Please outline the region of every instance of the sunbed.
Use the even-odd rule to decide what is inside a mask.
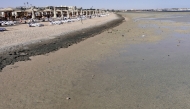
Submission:
[[[6,31],[6,28],[0,28],[0,31]]]
[[[31,23],[27,25],[29,25],[29,27],[40,27],[45,25],[38,23]]]

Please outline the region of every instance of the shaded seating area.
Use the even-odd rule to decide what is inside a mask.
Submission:
[[[10,26],[18,24],[26,24],[30,27],[40,27],[44,26],[41,22],[50,22],[50,25],[60,25],[64,23],[76,22],[77,21],[84,20],[89,18],[90,19],[96,17],[102,17],[104,16],[101,10],[92,9],[88,9],[76,8],[76,6],[65,6],[57,7],[53,6],[41,7],[30,6],[32,7],[26,7],[8,8],[0,9],[0,26]],[[2,28],[1,31],[4,31],[5,29],[6,28]]]

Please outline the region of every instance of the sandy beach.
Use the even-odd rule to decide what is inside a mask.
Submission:
[[[89,37],[91,37],[102,32],[103,31],[121,23],[123,19],[122,17],[115,14],[111,14],[111,15],[103,17],[99,17],[91,19],[84,20],[76,22],[69,23],[61,25],[49,25],[49,22],[45,22],[43,27],[36,27],[31,28],[26,25],[20,25],[8,27],[6,32],[1,32],[2,43],[0,51],[0,56],[1,60],[0,69],[1,69],[7,65],[13,64],[15,62],[27,60],[29,60],[29,57],[32,56],[43,54],[58,50],[58,49],[62,48],[66,48],[72,45],[84,40]]]
[[[109,16],[103,17],[98,17],[91,19],[90,19],[79,21],[67,23],[60,25],[50,25],[50,23],[48,22],[40,22],[46,26],[42,27],[29,27],[28,24],[25,24],[13,26],[10,26],[4,27],[8,30],[5,32],[0,32],[0,39],[1,37],[0,44],[0,49],[1,51],[6,48],[12,46],[14,46],[24,44],[24,45],[29,44],[40,41],[48,39],[52,39],[61,35],[63,35],[68,34],[72,32],[81,30],[87,28],[94,27],[98,25],[104,24],[112,20],[117,19],[117,16],[114,14],[110,14]]]
[[[122,24],[115,27],[103,31],[103,32],[76,44],[71,45],[66,48],[61,48],[56,51],[46,53],[42,55],[30,56],[30,60],[26,61],[17,62],[2,69],[0,76],[0,107],[4,109],[61,109],[65,108],[70,109],[149,109],[161,109],[166,108],[177,109],[181,108],[188,109],[190,96],[189,91],[189,66],[188,62],[190,54],[180,54],[185,52],[179,47],[184,47],[184,50],[188,50],[188,42],[184,39],[187,37],[177,37],[172,34],[175,32],[179,32],[179,29],[169,28],[165,26],[171,26],[177,28],[189,24],[165,22],[158,20],[137,20],[140,18],[148,18],[152,16],[156,18],[165,14],[155,13],[120,13],[125,19]],[[49,37],[37,37],[33,36],[35,40],[37,39],[52,38],[48,35],[62,34],[62,29],[75,27],[78,29],[82,22],[77,22],[72,26],[70,23],[66,28],[64,25],[56,26],[56,33],[53,26],[42,27],[43,29],[47,28],[43,34]],[[84,28],[89,27],[88,23],[95,21],[97,25],[103,20],[105,24],[108,20],[106,16],[102,18],[92,19],[84,22]],[[20,40],[28,41],[31,38],[23,36]],[[188,34],[188,29],[180,31],[181,34]],[[35,31],[40,31],[39,28],[29,28],[28,32],[35,29]],[[109,17],[117,19],[114,14],[109,16]],[[0,36],[5,35],[9,33],[3,32]],[[13,43],[18,44],[19,40]],[[13,30],[14,33],[21,34]],[[2,46],[7,46],[5,42]],[[17,27],[9,27],[13,29]],[[66,31],[69,32],[70,28]],[[185,65],[181,64],[185,62]]]

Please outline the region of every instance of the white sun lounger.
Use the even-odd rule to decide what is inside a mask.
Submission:
[[[8,26],[12,25],[15,25],[16,23],[16,21],[1,21],[1,25],[10,25]]]
[[[59,25],[63,23],[60,21],[53,21],[49,23],[51,24],[49,25]]]
[[[80,19],[81,18],[77,18],[75,19],[71,19],[72,22],[79,21]]]
[[[40,27],[45,25],[38,23],[37,23],[31,23],[30,22],[29,27]]]
[[[100,17],[105,17],[107,15],[100,15]]]
[[[61,20],[62,23],[67,23],[69,21],[65,20]]]
[[[6,31],[6,28],[0,28],[0,31]]]

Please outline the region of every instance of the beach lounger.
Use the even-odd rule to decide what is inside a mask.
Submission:
[[[1,25],[6,25],[10,26],[11,25],[15,25],[17,23],[14,21],[1,21]]]
[[[0,31],[6,31],[6,28],[0,28]]]
[[[63,23],[60,21],[53,21],[49,23],[51,24],[49,25],[59,25]]]
[[[45,25],[38,23],[37,23],[31,23],[30,22],[29,27],[40,27]]]
[[[72,22],[79,21],[80,19],[81,18],[77,18],[75,19],[71,19]]]
[[[60,21],[63,23],[75,22],[73,21],[75,20],[70,19],[65,19]]]
[[[100,15],[100,17],[105,17],[107,15]]]
[[[67,23],[69,21],[65,20],[61,20],[62,23]]]

